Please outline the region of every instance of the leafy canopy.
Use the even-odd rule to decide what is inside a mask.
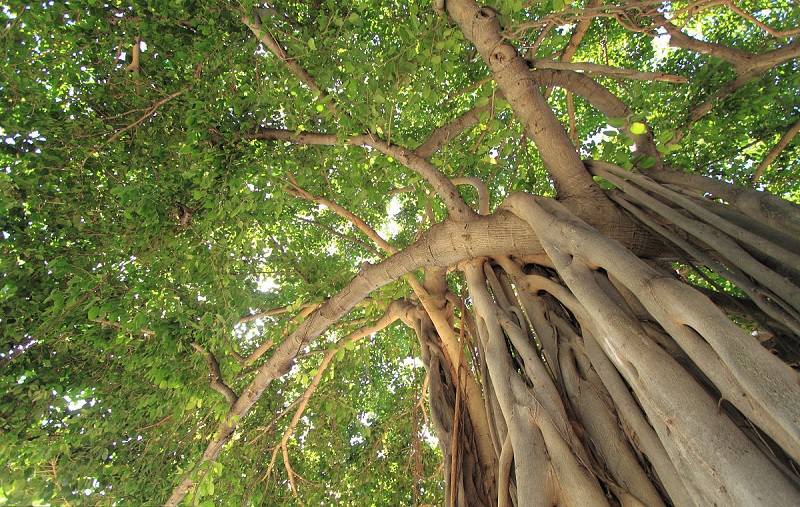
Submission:
[[[416,149],[436,130],[476,107],[477,120],[429,158],[448,177],[476,176],[488,184],[492,209],[514,189],[553,195],[537,153],[460,29],[424,1],[280,1],[261,11],[262,27],[286,54],[278,57],[244,21],[257,5],[183,0],[137,2],[84,0],[2,4],[0,83],[0,273],[2,474],[0,500],[10,505],[34,502],[108,504],[162,502],[180,476],[193,467],[230,405],[210,387],[207,354],[212,354],[227,385],[239,394],[268,354],[244,361],[263,345],[280,342],[314,306],[342,288],[365,262],[377,263],[384,255],[362,231],[335,212],[333,203],[357,215],[398,249],[412,244],[420,232],[446,215],[443,205],[418,176],[391,157],[346,141],[355,135],[369,135],[403,148]],[[200,468],[193,502],[224,497],[226,504],[293,504],[291,469],[307,504],[376,505],[440,503],[443,479],[431,423],[422,404],[424,372],[413,335],[398,322],[356,342],[336,344],[352,330],[379,319],[388,302],[411,293],[401,279],[377,291],[300,356],[291,372],[275,382],[240,424],[225,456]],[[686,83],[595,77],[632,109],[634,117],[608,119],[583,99],[555,88],[548,102],[579,143],[582,155],[632,167],[631,139],[617,129],[633,121],[632,133],[649,125],[669,165],[747,185],[757,165],[799,115],[797,59],[775,66],[744,85],[698,121],[687,121],[691,111],[737,74],[730,61],[666,45],[666,39],[631,30],[607,16],[593,22],[572,60],[689,78]],[[531,58],[551,59],[568,43],[581,3],[509,1],[494,6],[502,15],[508,37]],[[707,9],[689,19],[683,30],[698,39],[756,53],[776,48],[775,38],[726,9]],[[797,202],[799,145],[795,139],[759,178],[760,186]],[[736,2],[777,31],[797,26],[798,6],[789,0]],[[329,134],[324,146],[262,140],[258,133],[270,129]],[[278,443],[291,424],[296,401],[320,373],[320,383],[282,451]],[[543,32],[540,20],[559,12],[561,22]],[[308,72],[316,88],[291,71],[292,61]],[[466,200],[477,205],[477,192],[460,186]],[[680,12],[685,2],[672,2],[663,12]],[[328,351],[334,359],[321,374],[320,367]]]

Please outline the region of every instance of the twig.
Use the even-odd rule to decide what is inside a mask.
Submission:
[[[187,87],[160,100],[147,110],[146,113],[134,122],[113,134],[106,142],[107,145],[127,131],[141,124],[157,110],[163,104],[179,96],[189,89],[191,87]]]

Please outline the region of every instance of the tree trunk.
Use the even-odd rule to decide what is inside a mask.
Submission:
[[[800,390],[797,373],[736,324],[707,297],[680,278],[675,270],[660,269],[596,230],[554,200],[515,193],[501,206],[528,223],[548,256],[532,264],[519,256],[482,257],[462,264],[469,293],[458,328],[465,350],[477,351],[468,371],[482,385],[484,402],[497,473],[487,474],[463,408],[469,394],[453,380],[433,333],[417,327],[431,381],[431,403],[445,460],[447,505],[669,505],[796,505],[800,499],[795,463],[800,456]],[[758,251],[758,258],[791,261],[775,242],[762,236],[746,236],[711,208],[679,199],[647,209],[649,195],[671,196],[670,190],[642,176],[627,172],[631,181],[614,180],[619,194],[654,227],[676,231],[673,253],[691,267],[698,260],[691,254],[704,252],[719,270],[753,269],[736,263],[755,261],[737,251]],[[763,312],[748,312],[750,320],[757,323],[766,314],[778,316],[760,327],[770,326],[781,339],[797,341],[796,278],[784,278],[786,299],[773,292],[761,302]],[[613,166],[594,164],[592,172],[613,178]],[[748,277],[755,292],[768,291],[757,277]],[[495,488],[480,482],[491,475],[498,479]],[[763,264],[767,282],[777,273]],[[709,237],[714,236],[720,249],[710,248]],[[495,489],[497,498],[486,498]]]

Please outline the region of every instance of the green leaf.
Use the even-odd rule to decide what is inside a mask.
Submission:
[[[89,309],[88,314],[88,318],[90,321],[94,321],[100,316],[102,312],[101,308],[97,307],[93,307]]]
[[[645,124],[639,122],[635,122],[631,124],[630,129],[631,133],[637,135],[641,135],[646,133],[647,131]]]
[[[618,129],[624,127],[625,123],[625,119],[621,118],[609,118],[607,121],[608,125]]]

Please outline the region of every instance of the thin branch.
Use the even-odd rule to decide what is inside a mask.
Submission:
[[[118,131],[106,140],[107,145],[124,133],[129,130],[139,125],[154,114],[160,106],[173,99],[179,96],[191,88],[192,87],[185,87],[185,88],[166,97],[158,101],[152,106],[138,119],[129,125]]]
[[[764,172],[789,144],[800,131],[800,121],[798,121],[785,133],[774,147],[767,154],[759,165],[751,180],[753,184],[757,183]]]
[[[535,59],[528,60],[533,68],[544,69],[579,71],[590,76],[598,76],[646,81],[659,81],[677,83],[688,83],[688,79],[680,76],[658,72],[643,72],[632,69],[622,68],[585,62],[563,62],[546,59]]]
[[[290,179],[283,179],[283,181],[290,185],[294,191],[292,193],[296,196],[309,201],[324,205],[332,211],[354,225],[383,250],[390,253],[395,253],[398,249],[390,244],[384,239],[362,219],[339,204],[327,198],[313,195],[301,187],[299,185],[291,174],[287,173]]]
[[[212,352],[206,352],[200,345],[195,342],[191,342],[191,346],[196,350],[202,354],[209,368],[211,378],[210,387],[224,396],[228,402],[229,406],[233,406],[236,402],[238,397],[234,391],[222,380],[222,376],[218,362]]]
[[[252,353],[244,360],[244,365],[249,365],[253,363],[274,345],[275,341],[274,337],[263,343]],[[313,304],[307,304],[296,316],[291,319],[290,324],[306,318],[309,315],[321,305],[321,303],[317,303]],[[286,334],[286,330],[283,334]]]
[[[303,309],[312,305],[309,303],[304,303],[297,307],[293,307],[285,306],[262,311],[258,313],[245,316],[241,317],[238,321],[238,323],[245,323],[250,322],[257,319],[281,314],[286,313],[295,309]]]
[[[297,407],[293,416],[282,436],[280,443],[276,446],[266,472],[265,478],[269,477],[277,456],[277,449],[285,449],[311,398],[321,382],[324,374],[339,351],[365,337],[373,334],[387,327],[400,318],[402,314],[407,313],[413,309],[411,302],[393,301],[381,317],[373,324],[369,326],[363,326],[337,341],[333,348],[325,351],[325,355],[317,369],[317,372],[304,392],[295,402]],[[284,454],[284,462],[288,464],[288,455]]]
[[[388,143],[371,135],[357,135],[344,140],[332,134],[327,134],[307,132],[299,132],[281,129],[264,129],[244,136],[248,139],[269,140],[276,140],[305,145],[351,146],[370,147],[393,158],[401,164],[424,178],[432,187],[445,204],[451,216],[462,220],[474,215],[472,211],[466,204],[451,181],[432,164],[414,152],[405,148]]]
[[[418,147],[413,151],[419,156],[426,159],[432,155],[448,142],[458,136],[466,130],[479,122],[479,117],[483,112],[491,110],[493,105],[490,101],[487,105],[473,108],[459,116],[450,122],[434,130],[428,138]]]
[[[255,36],[304,84],[320,99],[328,98],[328,93],[317,85],[315,80],[295,59],[288,55],[286,51],[262,23],[261,17],[259,12],[254,11],[252,16],[246,15],[241,18],[241,21],[248,26]],[[325,101],[326,107],[334,113],[337,113],[334,101]]]

